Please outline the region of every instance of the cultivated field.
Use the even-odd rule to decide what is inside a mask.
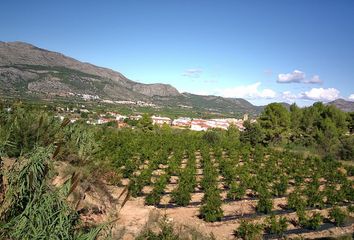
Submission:
[[[278,238],[283,235],[289,237],[333,236],[353,232],[353,219],[349,213],[352,209],[351,204],[354,196],[352,184],[353,177],[348,176],[341,164],[330,159],[324,160],[311,157],[306,159],[293,153],[276,151],[263,148],[249,149],[225,149],[221,147],[211,147],[205,146],[190,146],[186,149],[177,148],[168,150],[162,148],[158,155],[147,160],[136,157],[131,159],[131,166],[122,168],[126,177],[122,181],[122,185],[128,185],[132,196],[144,200],[145,205],[153,205],[178,223],[193,226],[204,232],[213,233],[218,239],[234,239],[235,235],[241,237],[243,233],[239,228],[240,224],[249,231],[257,233],[257,226],[264,238]],[[336,218],[335,211],[348,214],[344,221]]]

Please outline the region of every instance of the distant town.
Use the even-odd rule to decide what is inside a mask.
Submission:
[[[170,118],[165,116],[161,116],[151,115],[152,124],[160,126],[166,125],[174,128],[189,129],[195,131],[206,131],[209,129],[222,129],[226,130],[232,125],[236,127],[241,131],[245,130],[244,129],[244,122],[248,120],[251,122],[255,122],[255,119],[249,119],[248,114],[244,114],[242,118],[222,118],[208,119],[185,117],[179,117],[175,119]],[[82,105],[82,108],[57,107],[56,112],[57,110],[58,115],[56,116],[62,120],[65,118],[69,118],[71,122],[75,122],[79,120],[85,120],[87,124],[97,125],[106,124],[111,124],[115,125],[119,128],[128,127],[129,120],[136,121],[140,120],[143,116],[140,114],[124,115],[117,112],[111,111],[99,114],[90,110],[86,109],[84,105]],[[90,114],[95,114],[95,118],[88,117]]]

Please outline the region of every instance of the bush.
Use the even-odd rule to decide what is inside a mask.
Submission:
[[[164,191],[164,189],[167,183],[169,175],[162,175],[157,181],[154,185],[154,189],[152,191],[145,199],[146,204],[149,205],[155,205],[159,204],[161,197]]]
[[[261,239],[262,232],[263,230],[263,224],[251,223],[243,220],[237,230],[234,231],[235,236],[246,240],[252,240]]]
[[[175,203],[180,206],[186,206],[189,204],[191,197],[189,189],[190,188],[186,185],[182,185],[180,184],[172,193],[172,198]]]
[[[323,197],[324,199],[324,193],[319,191],[315,191],[317,192],[312,192],[312,194],[307,194],[308,197],[307,202],[307,206],[312,207],[316,207],[322,209],[324,206],[324,202]]]
[[[201,207],[200,211],[200,215],[205,221],[210,222],[214,222],[220,220],[223,216],[223,212],[221,208],[222,203],[218,189],[214,187],[210,187],[212,188],[207,189],[205,195],[205,204]]]
[[[210,131],[205,132],[202,138],[208,143],[211,145],[216,145],[219,141],[220,143],[220,138],[219,134],[215,131],[214,130],[210,130]]]
[[[330,210],[329,215],[330,217],[334,222],[336,226],[341,226],[343,225],[345,220],[347,216],[346,212],[342,210],[338,207],[334,207]]]
[[[274,195],[279,197],[284,195],[286,192],[288,185],[288,178],[284,176],[282,176],[279,181],[280,182],[276,182],[273,187],[273,191]]]
[[[229,190],[227,194],[227,198],[234,200],[240,200],[244,196],[246,192],[246,188],[241,184],[237,184],[236,182],[232,182]]]
[[[305,212],[302,210],[300,211],[297,212],[297,213],[299,220],[299,224],[303,227],[312,230],[317,230],[321,225],[323,221],[323,218],[321,214],[317,212],[315,213],[310,217],[306,216]]]
[[[301,210],[299,209],[304,209],[306,204],[305,200],[303,199],[298,191],[293,191],[295,192],[290,193],[288,198],[287,207],[296,211]]]
[[[271,215],[267,220],[267,231],[271,234],[276,234],[282,236],[286,230],[288,225],[287,223],[287,219],[285,217],[281,217],[277,219],[275,216],[276,215]]]
[[[129,188],[128,186],[130,192],[132,196],[132,197],[136,197],[141,196],[142,192],[141,192],[144,186],[143,182],[141,181],[140,181],[139,177],[134,177],[129,184]]]
[[[315,213],[307,220],[307,224],[306,222],[305,227],[310,229],[315,230],[319,228],[323,221],[323,218],[321,214],[319,213]]]
[[[342,201],[345,197],[343,193],[343,191],[337,191],[334,185],[330,185],[328,186],[327,186],[324,192],[326,196],[326,203],[330,205],[334,205]]]
[[[168,223],[166,217],[165,217],[160,221],[159,226],[160,230],[159,233],[156,233],[150,229],[144,232],[135,239],[137,240],[177,240],[181,239],[178,234],[174,233],[172,224]]]
[[[342,136],[340,139],[341,143],[339,147],[339,157],[344,160],[352,160],[354,157],[354,136],[352,135],[350,136]]]
[[[66,198],[75,184],[67,181],[61,189],[53,189],[49,182],[48,177],[51,171],[50,163],[51,159],[51,148],[46,148],[38,147],[33,150],[33,152],[28,155],[28,159],[20,162],[20,165],[13,169],[10,173],[8,189],[6,193],[4,201],[0,209],[0,238],[17,240],[28,239],[65,239],[76,240],[80,239],[95,240],[101,228],[88,229],[85,234],[79,226],[79,215],[66,203]]]
[[[271,212],[272,210],[273,204],[272,200],[269,196],[265,195],[261,195],[257,204],[256,208],[257,212],[267,214]]]

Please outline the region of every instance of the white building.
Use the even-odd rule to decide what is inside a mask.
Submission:
[[[153,122],[153,124],[160,125],[166,124],[171,125],[172,120],[171,119],[167,117],[153,116],[151,118]]]
[[[173,126],[186,127],[190,127],[191,125],[191,118],[183,117],[173,120],[172,124]]]

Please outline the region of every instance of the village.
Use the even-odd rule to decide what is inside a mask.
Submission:
[[[179,117],[175,119],[168,118],[170,117],[151,115],[152,124],[160,126],[166,125],[175,128],[185,129],[189,129],[195,131],[206,131],[209,129],[220,129],[227,130],[231,125],[237,127],[240,131],[244,131],[244,122],[248,120],[251,122],[255,122],[255,119],[249,119],[248,114],[244,114],[242,118],[223,118],[207,119],[184,117]],[[128,127],[128,120],[137,121],[144,117],[140,114],[127,116],[116,112],[109,111],[104,113],[99,114],[96,119],[90,118],[85,119],[86,123],[94,125],[108,124],[109,123],[115,125],[119,128]],[[80,119],[84,119],[80,116],[87,116],[90,112],[88,109],[84,108],[79,109],[75,108],[73,109],[65,108],[57,108],[57,112],[61,113],[56,116],[62,120],[67,116],[71,122],[75,122]],[[73,116],[68,117],[68,113],[80,113]]]

